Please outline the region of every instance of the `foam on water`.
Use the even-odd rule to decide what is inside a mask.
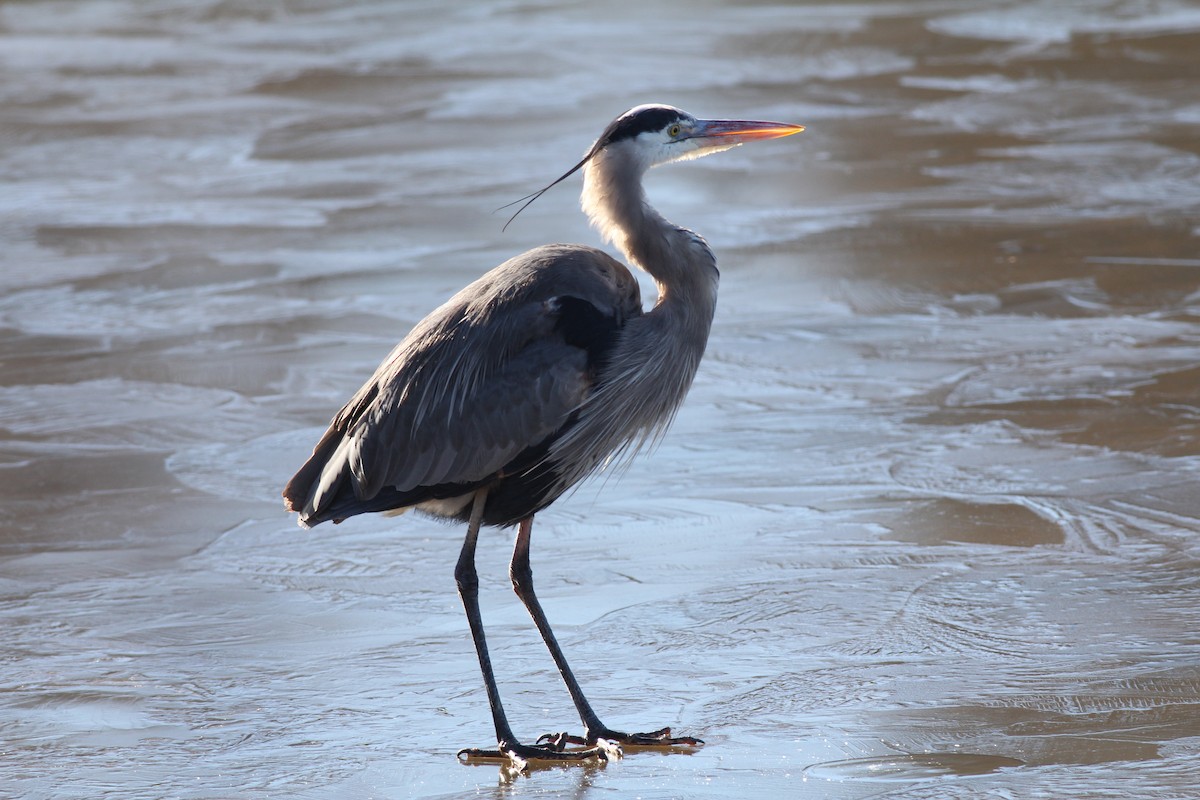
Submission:
[[[1145,36],[1200,31],[1200,11],[1187,2],[1173,2],[1146,4],[1132,3],[1116,3],[1098,6],[1085,3],[1060,3],[1045,1],[1026,3],[1019,7],[947,15],[930,20],[927,24],[932,31],[946,34],[992,40],[1041,43],[1069,41],[1074,34],[1118,34],[1124,36]]]

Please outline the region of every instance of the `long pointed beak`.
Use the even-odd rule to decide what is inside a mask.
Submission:
[[[758,140],[777,138],[796,134],[805,130],[804,126],[778,122],[735,120],[698,120],[695,128],[688,138],[700,138],[712,140],[713,144],[722,145],[729,145]]]

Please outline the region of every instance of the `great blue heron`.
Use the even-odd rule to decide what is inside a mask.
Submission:
[[[747,141],[795,135],[803,126],[770,122],[700,119],[669,105],[641,105],[614,119],[574,168],[526,200],[531,201],[582,167],[584,171],[582,207],[601,235],[655,280],[659,294],[653,309],[644,313],[637,282],[627,267],[598,249],[581,245],[546,245],[517,256],[484,275],[416,325],[334,419],[308,460],[284,489],[286,505],[304,527],[368,512],[399,512],[410,508],[469,524],[454,574],[478,655],[495,726],[497,750],[462,750],[459,757],[494,756],[518,761],[606,758],[615,743],[639,746],[697,746],[700,739],[672,736],[669,728],[634,735],[610,729],[599,720],[574,678],[533,590],[529,553],[532,516],[617,455],[629,455],[666,429],[688,391],[706,346],[717,297],[718,273],[712,251],[698,234],[670,223],[648,204],[640,181],[649,167],[721,151]],[[519,743],[505,717],[481,623],[474,556],[480,525],[517,526],[510,578],[551,653],[584,725],[584,737],[544,737],[533,745]]]

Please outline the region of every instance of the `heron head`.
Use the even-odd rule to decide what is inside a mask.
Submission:
[[[693,159],[731,148],[749,141],[782,137],[804,131],[804,126],[773,122],[742,120],[714,120],[698,119],[685,111],[668,105],[650,104],[635,107],[613,120],[589,151],[587,161],[606,150],[619,149],[638,162],[643,169],[675,161]]]
[[[742,120],[700,120],[676,107],[660,104],[648,104],[634,107],[611,122],[579,163],[545,187],[502,208],[520,204],[519,208],[509,219],[505,229],[520,212],[545,192],[582,168],[594,168],[600,162],[607,162],[610,168],[620,163],[625,174],[637,177],[651,167],[675,161],[692,159],[731,148],[749,141],[783,137],[804,131],[804,126],[784,123]]]

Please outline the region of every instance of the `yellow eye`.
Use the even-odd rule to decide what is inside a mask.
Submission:
[[[673,138],[678,137],[681,132],[681,126],[678,124],[674,124],[669,127],[668,131],[668,135]]]

